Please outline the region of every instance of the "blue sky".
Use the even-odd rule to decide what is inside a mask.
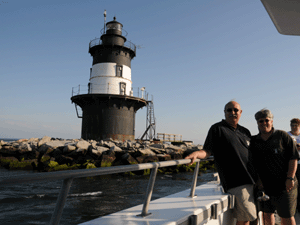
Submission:
[[[240,103],[243,111],[240,123],[249,129],[255,135],[258,129],[253,115],[262,108],[268,108],[273,112],[275,129],[289,130],[289,119],[300,117],[299,91],[300,78],[299,74],[300,44],[300,37],[282,35],[278,33],[262,4],[259,0],[252,1],[194,0],[183,1],[175,0],[154,1],[74,0],[25,0],[6,0],[0,2],[0,22],[1,26],[0,39],[0,138],[24,138],[48,136],[66,138],[80,138],[81,120],[77,118],[74,105],[70,100],[72,88],[79,85],[87,85],[92,59],[88,52],[88,44],[92,39],[100,37],[100,30],[104,27],[103,11],[107,9],[107,22],[116,17],[128,34],[127,39],[137,45],[141,46],[132,62],[132,75],[133,87],[146,87],[146,91],[153,96],[156,121],[156,133],[182,134],[184,140],[192,140],[198,144],[202,144],[211,125],[224,118],[224,104],[233,99]],[[146,107],[136,113],[136,138],[140,137],[146,128]]]

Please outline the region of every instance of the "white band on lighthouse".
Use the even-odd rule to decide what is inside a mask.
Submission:
[[[126,95],[131,95],[132,82],[131,79],[131,68],[125,65],[117,65],[117,63],[100,63],[93,65],[91,74],[90,78],[90,82],[89,93],[92,94],[105,94]]]

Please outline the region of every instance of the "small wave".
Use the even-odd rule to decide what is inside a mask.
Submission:
[[[100,192],[91,192],[85,193],[73,194],[68,195],[74,197],[91,196],[96,196],[102,194],[102,191],[98,191]]]
[[[36,194],[38,195],[35,195],[24,197],[28,199],[33,198],[41,198],[45,197],[45,194]]]
[[[24,196],[8,197],[5,197],[0,199],[0,204],[8,203],[12,203],[23,202],[25,200],[29,200],[42,199],[48,198],[49,197],[44,194],[38,194],[34,195]]]

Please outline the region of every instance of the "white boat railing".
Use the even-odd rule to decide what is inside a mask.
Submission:
[[[54,211],[51,218],[50,225],[58,225],[60,220],[67,197],[69,191],[74,178],[88,177],[111,174],[122,173],[147,169],[152,169],[151,172],[142,211],[140,216],[145,217],[150,214],[148,210],[151,199],[156,176],[158,169],[159,168],[187,164],[192,161],[189,159],[184,159],[180,160],[175,160],[162,162],[148,163],[120,166],[106,167],[90,169],[84,169],[68,171],[62,171],[43,173],[39,173],[23,175],[12,176],[9,178],[0,178],[0,186],[3,186],[12,184],[29,183],[43,181],[59,180],[63,180],[62,186],[59,193]],[[196,163],[189,197],[193,198],[195,195],[195,191],[199,169],[200,160],[198,159]],[[211,159],[205,159],[208,160],[213,160]]]

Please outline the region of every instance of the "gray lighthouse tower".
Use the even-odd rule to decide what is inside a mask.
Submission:
[[[124,34],[123,25],[115,20],[117,19],[114,16],[114,20],[106,23],[101,37],[93,40],[89,44],[89,52],[93,58],[92,67],[90,71],[90,76],[87,93],[83,94],[79,92],[74,95],[74,90],[71,100],[75,105],[78,117],[82,119],[82,125],[81,138],[85,139],[102,140],[108,138],[123,140],[134,140],[135,136],[135,114],[137,110],[147,105],[147,101],[144,97],[143,92],[139,93],[138,97],[134,97],[131,78],[131,61],[136,55],[136,46],[130,42],[126,41]],[[77,109],[78,105],[82,110],[82,116],[79,115]]]

